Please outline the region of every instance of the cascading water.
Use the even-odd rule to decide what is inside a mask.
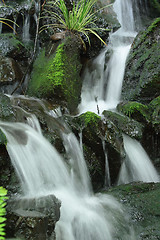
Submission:
[[[121,168],[119,177],[118,184],[123,184],[136,181],[153,182],[158,182],[160,181],[160,177],[158,173],[151,162],[147,154],[139,142],[134,139],[132,139],[129,137],[124,135],[123,137],[125,150],[127,155],[127,156]]]
[[[23,29],[22,38],[24,42],[29,42],[30,40],[30,32],[29,34],[30,26],[30,17],[29,13],[26,13],[24,22]]]
[[[32,116],[27,118],[29,125],[21,123],[6,123],[0,122],[0,127],[5,134],[8,140],[7,147],[11,159],[21,183],[24,196],[30,198],[37,198],[53,194],[61,201],[60,218],[56,225],[56,240],[116,240],[120,239],[127,240],[136,240],[137,238],[129,225],[122,207],[113,197],[105,194],[93,194],[88,172],[79,143],[72,133],[67,134],[62,131],[62,136],[68,159],[66,162],[51,144],[42,135],[39,124],[36,118]],[[80,113],[88,110],[101,113],[105,109],[111,109],[115,108],[120,99],[120,94],[121,90],[126,58],[128,54],[132,40],[135,35],[135,30],[133,18],[132,1],[116,0],[114,6],[115,11],[122,26],[116,33],[111,34],[109,47],[105,49],[93,63],[98,66],[98,70],[93,66],[94,70],[90,73],[88,68],[88,77],[86,73],[86,77],[90,80],[84,83],[82,94],[82,101],[79,107]],[[26,15],[26,32],[23,39],[29,39],[29,22]],[[105,55],[109,52],[113,52],[106,68],[104,67]],[[124,140],[126,151],[128,146]],[[95,83],[92,88],[93,81]],[[114,83],[112,89],[111,84]]]
[[[132,41],[136,35],[133,13],[132,2],[131,0],[126,1],[116,0],[114,4],[114,10],[121,25],[120,29],[114,33],[110,34],[110,41],[108,46],[102,52],[93,62],[91,69],[88,67],[85,74],[84,79],[82,90],[81,99],[81,103],[79,106],[79,111],[81,112],[92,111],[96,113],[102,113],[103,110],[110,109],[114,109],[120,100],[122,84],[124,75],[125,65],[126,59],[128,55]],[[111,56],[106,68],[105,67],[105,56],[111,52]]]
[[[5,134],[8,140],[7,147],[10,157],[20,179],[25,198],[37,198],[54,194],[57,198],[61,200],[60,220],[57,222],[55,230],[57,240],[105,240],[112,240],[119,239],[120,236],[123,236],[123,240],[136,239],[133,231],[130,227],[125,216],[122,206],[111,196],[104,194],[93,195],[93,194],[86,165],[78,141],[72,133],[66,134],[62,133],[65,147],[70,159],[67,163],[58,153],[54,147],[47,141],[39,131],[37,131],[28,125],[23,123],[6,123],[0,122],[0,127]],[[31,125],[36,127],[38,130],[37,120]],[[35,118],[31,118],[33,123]]]
[[[114,4],[114,10],[121,25],[120,29],[110,35],[110,41],[108,47],[94,60],[92,65],[86,69],[82,90],[81,99],[81,103],[79,106],[79,111],[81,112],[92,111],[96,113],[101,114],[105,110],[114,110],[119,102],[120,101],[122,85],[124,76],[125,66],[126,60],[132,43],[137,33],[136,30],[140,28],[141,22],[139,21],[140,26],[135,26],[135,19],[139,19],[139,12],[136,1],[128,0],[127,1],[121,0],[116,0]],[[145,182],[152,181],[159,182],[159,177],[151,162],[149,158],[145,156],[142,150],[140,150],[139,144],[133,140],[126,141],[126,137],[124,137],[124,145],[126,153],[128,157],[128,161],[125,161],[122,167],[120,176],[119,183],[127,183],[132,181],[136,181],[140,180]],[[111,51],[111,55],[106,68],[105,67],[106,55]],[[134,16],[133,11],[133,3],[135,9],[137,12],[137,16]],[[146,166],[147,174],[143,174],[144,165]],[[137,162],[139,167],[135,167],[135,162]],[[132,155],[130,154],[132,151]]]

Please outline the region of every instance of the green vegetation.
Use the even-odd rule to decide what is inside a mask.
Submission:
[[[151,118],[152,120],[152,126],[153,126],[157,129],[159,129],[158,131],[159,133],[160,128],[160,96],[156,98],[151,101],[149,105],[148,105],[152,112]]]
[[[73,1],[73,3],[72,10],[68,10],[64,0],[58,0],[54,1],[46,2],[44,12],[45,10],[45,14],[49,14],[43,18],[51,19],[51,23],[45,25],[41,28],[41,32],[42,31],[48,28],[57,28],[64,29],[73,33],[77,32],[80,33],[84,34],[87,38],[89,43],[90,43],[89,37],[89,33],[93,34],[98,38],[105,44],[106,44],[103,40],[96,32],[98,30],[103,30],[100,28],[96,27],[95,23],[96,19],[96,12],[98,11],[93,12],[93,5],[98,1],[96,0],[80,0],[75,3],[75,1]],[[57,23],[52,23],[55,19]],[[107,7],[111,5],[108,5],[104,7]],[[107,29],[102,29],[105,30]]]
[[[117,108],[119,112],[120,112],[129,117],[139,122],[152,125],[152,126],[155,130],[159,131],[160,127],[160,96],[151,101],[149,104],[145,105],[138,102],[130,102],[123,104],[119,104]]]
[[[5,223],[4,223],[6,219],[4,216],[5,216],[6,212],[5,208],[6,204],[5,200],[7,199],[6,194],[7,196],[7,190],[2,187],[0,187],[0,239],[2,239],[0,240],[5,239],[5,231],[4,226],[5,228]]]
[[[29,87],[28,92],[30,95],[34,95],[38,97],[42,97],[49,98],[54,94],[54,90],[55,88],[63,83],[64,73],[64,68],[63,70],[64,65],[62,57],[63,49],[64,44],[60,44],[57,49],[55,56],[50,57],[52,58],[47,58],[45,55],[45,50],[42,51],[39,56],[36,60],[34,64],[34,69]]]
[[[150,120],[150,116],[148,106],[140,103],[138,102],[136,102],[132,101],[134,102],[129,102],[123,105],[120,105],[116,108],[118,108],[118,112],[119,111],[125,115],[131,118],[133,118],[138,121],[147,122]]]
[[[16,33],[15,29],[11,26],[13,25],[10,25],[10,23],[13,24],[13,23],[18,27],[20,26],[13,21],[9,19],[2,17],[0,17],[0,23],[2,23],[8,26],[9,27]],[[4,5],[0,5],[0,8],[7,7],[8,7],[10,6],[6,6],[5,2],[4,1],[4,0],[1,1],[5,4]]]
[[[133,44],[128,58],[127,63],[122,93],[122,97],[127,100],[132,100],[142,102],[147,104],[155,97],[159,95],[160,89],[159,81],[160,75],[159,63],[160,61],[160,43],[158,39],[160,23],[160,18],[157,18],[147,29],[147,30],[142,32],[138,34]]]
[[[6,137],[2,131],[0,129],[0,144],[5,144],[6,145],[7,144],[7,140]]]
[[[102,118],[93,112],[89,112],[89,111],[85,113],[81,115],[80,115],[79,119],[80,121],[80,125],[84,126],[82,127],[86,127],[90,124],[93,124],[93,126],[97,127],[99,122],[101,119]]]
[[[77,107],[79,100],[80,96],[81,86],[80,72],[81,66],[79,58],[79,43],[76,42],[77,38],[71,39],[73,38],[69,37],[65,38],[64,42],[57,47],[55,54],[48,57],[45,54],[45,50],[43,50],[35,62],[31,79],[27,93],[32,96],[34,96],[51,100],[54,100],[55,103],[64,105],[68,107],[72,111]],[[72,52],[74,48],[74,53]]]

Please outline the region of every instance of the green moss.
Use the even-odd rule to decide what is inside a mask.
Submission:
[[[79,54],[77,49],[73,45],[73,41],[68,37],[65,41],[58,46],[55,54],[48,58],[45,54],[45,50],[43,50],[35,62],[30,83],[29,82],[28,94],[34,96],[41,98],[47,98],[45,99],[55,100],[55,103],[66,103],[67,107],[71,110],[76,108],[80,97],[81,87],[81,83],[79,74],[80,70]],[[73,54],[73,48],[75,52]]]
[[[131,50],[127,63],[125,75],[122,92],[122,95],[125,99],[139,101],[145,103],[149,103],[154,97],[158,96],[160,90],[160,86],[159,82],[160,76],[159,64],[160,58],[160,43],[158,39],[159,33],[160,22],[160,18],[157,18],[148,28],[147,30],[140,33],[136,38]]]
[[[150,0],[151,5],[154,9],[155,10],[160,13],[160,2],[159,2],[156,0]]]
[[[7,144],[7,140],[6,137],[2,131],[0,129],[0,144],[5,144],[6,145]]]
[[[15,50],[20,51],[23,47],[24,49],[24,46],[22,42],[17,38],[19,37],[15,37],[17,36],[11,33],[4,33],[0,35],[0,40],[1,44],[0,47],[0,52],[4,55],[6,55],[14,50],[15,52]]]
[[[45,55],[45,50],[42,51],[36,60],[34,64],[32,76],[29,86],[28,93],[29,95],[33,95],[41,98],[42,97],[51,98],[54,93],[55,88],[60,85],[63,84],[64,76],[64,69],[63,52],[64,52],[63,48],[64,44],[60,44],[62,45],[59,45],[56,51],[55,55],[48,59]]]
[[[137,42],[134,46],[134,48],[137,48],[140,43],[145,41],[146,43],[148,42],[149,44],[148,37],[151,33],[152,35],[152,33],[155,29],[159,27],[160,23],[160,18],[156,18],[155,22],[154,20],[153,23],[146,29],[147,30],[142,33],[144,34],[140,34],[139,42],[138,40]]]
[[[81,115],[80,114],[79,120],[80,118],[81,126],[82,124],[85,128],[86,127],[90,124],[92,124],[97,127],[99,122],[101,119],[102,118],[93,112],[89,112],[89,111],[85,113]]]
[[[113,122],[115,126],[124,133],[130,136],[131,137],[138,139],[141,139],[143,130],[143,125],[137,121],[134,120],[129,118],[128,116],[125,116],[121,114],[119,114],[115,112],[108,111],[104,111],[103,114],[104,116],[112,122]]]
[[[149,110],[147,105],[142,104],[138,102],[136,102],[132,101],[134,102],[129,102],[123,105],[118,106],[118,110],[127,116],[131,118],[133,118],[137,120],[138,121],[142,120],[143,117],[145,119],[143,120],[149,121],[150,117],[149,116],[149,112],[148,112]]]
[[[152,112],[152,117],[151,115],[152,119],[152,124],[155,128],[160,130],[160,96],[152,100],[148,106],[151,108]]]

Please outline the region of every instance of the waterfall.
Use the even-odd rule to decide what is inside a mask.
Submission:
[[[125,150],[127,155],[126,159],[123,163],[121,168],[119,177],[118,184],[123,184],[136,181],[153,182],[158,182],[160,181],[160,177],[150,160],[147,154],[139,142],[136,140],[124,135],[123,137]]]
[[[30,32],[29,34],[30,26],[30,17],[29,13],[26,13],[24,21],[23,30],[22,34],[22,38],[24,42],[29,42],[30,40]]]
[[[121,92],[125,69],[125,65],[128,54],[130,50],[131,45],[137,33],[136,30],[140,28],[141,24],[138,6],[137,1],[127,0],[116,0],[113,6],[115,13],[117,14],[117,18],[122,27],[115,32],[110,34],[109,44],[92,63],[86,69],[84,75],[84,80],[82,88],[81,98],[81,102],[79,106],[79,112],[82,113],[88,111],[92,111],[98,114],[100,114],[105,110],[109,109],[114,111],[116,107],[120,100]],[[130,139],[125,136],[124,139],[124,145],[127,156],[125,161],[122,166],[118,184],[122,183],[126,183],[134,181],[143,181],[145,182],[152,181],[156,182],[159,181],[159,177],[155,170],[153,165],[140,144],[135,140]],[[106,168],[106,173],[109,177],[109,165],[107,170]],[[109,55],[109,59],[105,67],[106,56],[108,58]],[[134,14],[133,7],[137,14]],[[140,25],[135,25],[135,22]]]
[[[38,130],[37,120],[31,125],[35,128],[23,123],[8,123],[0,122],[0,127],[6,136],[7,138],[7,149],[14,167],[20,180],[25,198],[38,198],[42,196],[47,196],[53,194],[61,201],[60,215],[60,219],[56,224],[55,233],[56,231],[56,240],[106,240],[113,240],[123,236],[123,240],[136,239],[133,231],[130,227],[126,218],[126,214],[121,205],[112,197],[106,194],[93,194],[87,168],[83,156],[80,145],[74,135],[70,133],[66,135],[62,133],[67,154],[69,160],[64,160],[60,154],[56,150],[43,136]],[[33,123],[35,118],[31,118]]]
[[[114,10],[121,25],[121,28],[116,31],[115,33],[111,33],[108,47],[105,48],[102,52],[85,71],[84,79],[82,88],[81,101],[79,108],[80,113],[88,111],[92,111],[98,114],[97,107],[101,113],[107,109],[114,109],[117,105],[120,100],[122,84],[123,80],[126,60],[133,40],[136,35],[133,13],[132,2],[131,0],[124,1],[116,0],[114,4]],[[108,54],[111,56],[107,64],[107,67],[105,67],[105,59]]]
[[[2,32],[2,26],[3,26],[2,22],[0,22],[0,35]]]

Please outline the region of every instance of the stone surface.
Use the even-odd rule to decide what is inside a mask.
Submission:
[[[132,100],[137,101],[143,103],[147,103],[156,97],[158,97],[160,92],[160,35],[159,31],[160,23],[160,18],[157,18],[147,29],[147,30],[140,33],[138,35],[135,39],[130,52],[127,62],[124,79],[122,91],[122,95],[123,99],[128,100]]]
[[[130,222],[133,226],[135,230],[136,235],[136,239],[145,240],[159,240],[160,238],[160,227],[159,229],[160,223],[160,183],[132,183],[134,184],[121,185],[109,190],[109,192],[108,193],[114,196],[120,200],[125,207],[127,212],[128,212],[131,219]]]

